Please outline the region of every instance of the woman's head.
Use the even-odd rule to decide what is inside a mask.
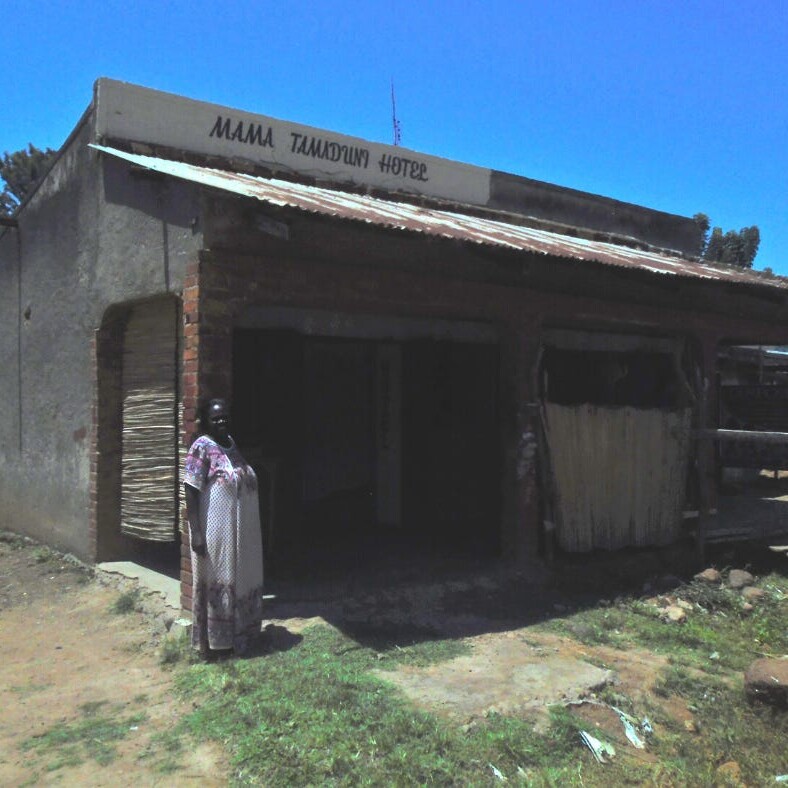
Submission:
[[[204,406],[201,419],[203,430],[214,439],[225,440],[229,437],[229,410],[226,401],[220,398],[210,399]]]

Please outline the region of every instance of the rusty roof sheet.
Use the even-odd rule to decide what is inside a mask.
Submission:
[[[144,155],[134,154],[92,143],[92,148],[150,170],[228,192],[257,199],[269,204],[409,232],[418,232],[432,236],[580,261],[589,261],[666,275],[788,289],[788,279],[741,268],[714,266],[663,251],[639,249],[605,241],[587,239],[514,224],[498,219],[482,218],[453,211],[421,206],[360,194],[223,170]]]

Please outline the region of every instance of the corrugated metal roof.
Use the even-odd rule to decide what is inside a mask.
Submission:
[[[273,205],[409,232],[415,232],[472,243],[535,253],[573,260],[588,261],[676,276],[788,289],[788,279],[769,275],[746,269],[713,266],[663,252],[642,250],[604,241],[586,239],[465,214],[280,180],[227,171],[149,156],[130,153],[94,144],[92,148],[150,170],[243,196],[254,198]]]

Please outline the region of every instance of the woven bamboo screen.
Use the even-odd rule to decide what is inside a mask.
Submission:
[[[555,478],[558,544],[566,551],[587,551],[598,548],[617,549],[622,547],[667,544],[679,536],[690,444],[690,410],[670,410],[602,407],[588,404],[569,406],[546,404],[547,439]]]
[[[159,300],[135,306],[126,327],[123,354],[122,393],[123,411],[121,507],[121,531],[125,534],[152,541],[165,542],[175,541],[179,470],[177,422],[178,402],[176,381],[177,363],[177,316],[175,303],[170,300]]]

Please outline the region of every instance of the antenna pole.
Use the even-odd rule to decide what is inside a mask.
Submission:
[[[393,146],[399,146],[401,142],[401,126],[396,114],[395,90],[394,89],[393,76],[391,79],[391,94],[392,114],[393,136]]]

